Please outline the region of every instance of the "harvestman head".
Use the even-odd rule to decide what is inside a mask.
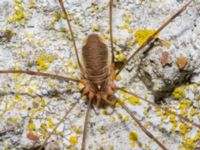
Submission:
[[[145,52],[147,45],[154,42],[155,38],[163,29],[186,9],[194,0],[191,0],[187,3],[175,14],[162,25],[153,35],[148,38],[146,42],[142,45],[126,60],[124,62],[120,69],[116,70],[115,65],[115,53],[113,44],[112,25],[112,12],[113,0],[110,0],[109,15],[110,36],[111,52],[111,63],[109,60],[109,52],[108,48],[103,39],[100,35],[94,33],[90,35],[86,38],[82,47],[82,52],[83,64],[81,64],[79,57],[73,32],[67,12],[65,8],[62,0],[58,0],[59,3],[68,25],[72,39],[72,43],[76,54],[78,65],[82,74],[81,79],[74,79],[54,74],[44,73],[31,71],[17,70],[0,70],[0,74],[16,73],[23,74],[27,74],[31,75],[49,77],[63,80],[68,81],[78,82],[82,83],[85,87],[80,91],[83,95],[87,96],[89,102],[88,107],[85,118],[84,129],[82,141],[81,150],[85,150],[87,128],[87,124],[90,110],[92,105],[100,106],[113,105],[118,102],[122,107],[132,118],[145,133],[148,137],[154,140],[162,149],[167,150],[167,148],[152,134],[148,131],[129,109],[114,95],[116,90],[121,90],[129,94],[137,96],[137,95],[117,86],[114,82],[116,78],[129,62],[141,54]],[[140,99],[144,100],[154,107],[162,108],[165,111],[175,115],[179,117],[183,121],[187,122],[199,128],[200,128],[200,125],[195,123],[187,118],[180,115],[170,110],[157,105],[149,101],[139,97]],[[43,143],[39,149],[43,149],[51,136],[56,130],[61,123],[65,120],[68,115],[76,105],[79,102],[76,102],[66,113],[65,115],[56,126],[52,132],[48,135]]]

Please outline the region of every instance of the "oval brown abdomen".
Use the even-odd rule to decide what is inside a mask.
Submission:
[[[89,82],[92,87],[91,87],[94,92],[96,92],[100,90],[106,90],[106,89],[110,75],[110,66],[108,63],[108,58],[109,54],[107,46],[103,42],[103,41],[99,35],[95,34],[92,34],[88,36],[85,42],[85,46],[84,44],[82,48],[82,53],[84,66],[85,72],[85,76]]]

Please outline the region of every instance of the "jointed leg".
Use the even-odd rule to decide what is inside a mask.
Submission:
[[[116,98],[114,96],[110,96],[108,100],[108,97],[101,99],[103,100],[108,104],[111,106],[114,106],[116,103]]]
[[[119,88],[119,90],[123,91],[129,94],[137,97],[151,105],[157,108],[164,110],[165,112],[169,112],[169,113],[174,115],[180,118],[182,122],[183,121],[188,122],[189,123],[200,129],[200,124],[198,124],[192,121],[186,117],[183,116],[171,110],[169,110],[169,109],[158,105],[154,103],[139,96],[131,92],[121,88]]]
[[[82,73],[83,69],[82,66],[80,62],[79,55],[78,57],[78,52],[76,44],[74,37],[74,36],[70,22],[70,19],[69,19],[67,11],[65,9],[64,4],[62,0],[58,0],[60,4],[62,10],[64,14],[66,21],[67,19],[68,28],[69,28],[72,39],[73,45],[76,55],[79,67]]]
[[[131,60],[135,58],[146,51],[145,50],[144,48],[151,42],[153,42],[153,41],[158,34],[170,23],[185,10],[186,10],[186,8],[195,0],[191,0],[186,4],[175,14],[162,25],[154,34],[147,39],[145,43],[140,46],[129,58],[125,61],[119,70],[116,74],[116,75],[120,75],[119,74]]]
[[[109,18],[110,32],[110,42],[111,46],[112,58],[112,64],[116,63],[115,62],[114,48],[113,45],[113,39],[112,26],[112,14],[113,0],[110,0],[109,14]]]
[[[92,100],[89,100],[89,104],[87,109],[85,118],[84,127],[82,141],[81,150],[85,150],[86,139],[87,131],[87,126],[88,122],[89,114],[91,108]]]
[[[56,129],[58,128],[61,123],[63,123],[69,114],[75,107],[78,102],[78,100],[76,103],[72,104],[72,107],[67,111],[66,112],[64,116],[58,123],[52,131],[53,132],[50,132],[48,136],[46,138],[42,145],[40,146],[39,150],[42,150],[45,146],[47,144],[48,140],[51,136],[51,135],[55,133]]]
[[[121,101],[117,99],[117,101],[121,106],[132,118],[138,125],[148,137],[154,140],[163,150],[167,150],[167,148],[155,137],[144,127],[141,123],[133,114]]]
[[[80,82],[78,79],[76,79],[65,77],[60,75],[45,73],[32,71],[20,70],[0,70],[0,74],[26,74],[36,76],[40,76],[53,78],[61,80],[69,81]]]

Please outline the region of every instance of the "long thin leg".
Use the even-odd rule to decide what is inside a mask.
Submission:
[[[69,20],[68,14],[64,6],[64,4],[62,0],[58,0],[60,4],[62,10],[67,21],[68,27],[69,28],[72,39],[73,45],[76,55],[79,67],[82,73],[83,69],[82,66],[80,62],[79,55],[78,57],[78,52],[75,40],[72,28],[70,22],[70,18]]]
[[[192,121],[186,117],[183,116],[171,110],[170,110],[167,108],[157,105],[154,103],[139,96],[135,94],[134,93],[121,88],[117,88],[120,90],[125,92],[129,94],[137,97],[151,105],[155,107],[165,111],[165,112],[169,112],[169,113],[174,115],[180,118],[182,122],[183,121],[188,122],[189,123],[200,129],[200,124],[198,124]]]
[[[87,110],[85,118],[84,127],[82,141],[81,150],[85,150],[86,139],[87,131],[87,126],[88,122],[89,114],[91,108],[91,104],[92,102],[93,101],[89,100],[89,104]]]
[[[20,70],[0,70],[0,74],[26,74],[36,76],[40,76],[53,78],[61,80],[69,81],[80,82],[80,80],[66,77],[60,75],[45,73],[32,71]]]
[[[130,57],[126,60],[116,74],[116,76],[119,75],[119,74],[132,59],[141,54],[145,52],[145,49],[142,48],[146,47],[150,42],[152,42],[159,33],[170,23],[185,10],[186,10],[186,8],[195,0],[191,0],[187,3],[175,14],[162,25],[154,34],[147,39],[145,43],[140,46]]]
[[[142,124],[133,114],[121,101],[117,99],[117,101],[121,106],[125,111],[126,109],[126,111],[138,125],[148,137],[154,140],[163,150],[167,150],[167,149],[157,138],[153,136],[154,135],[150,133]]]
[[[110,42],[111,46],[112,58],[112,64],[116,63],[115,62],[114,48],[113,45],[113,38],[112,25],[112,14],[113,0],[110,0],[109,16],[109,20],[110,30]]]
[[[58,128],[61,123],[63,123],[69,114],[75,107],[77,105],[78,101],[76,103],[72,104],[72,107],[67,111],[66,112],[62,119],[60,120],[52,131],[53,132],[50,132],[48,136],[46,138],[42,145],[40,146],[39,150],[42,150],[45,146],[47,143],[47,142],[51,136],[51,135],[55,133],[56,129]]]

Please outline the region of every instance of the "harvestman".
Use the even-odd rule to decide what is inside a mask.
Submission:
[[[119,70],[117,70],[115,66],[115,58],[113,42],[112,25],[112,14],[113,0],[110,0],[109,11],[110,40],[111,48],[111,53],[112,57],[111,60],[111,64],[108,63],[108,56],[109,51],[103,40],[103,38],[99,35],[94,33],[88,36],[85,40],[82,48],[83,64],[81,64],[78,53],[74,36],[68,15],[67,11],[65,9],[64,4],[62,0],[58,0],[63,13],[67,21],[68,27],[70,31],[71,37],[77,60],[81,73],[81,79],[76,79],[65,77],[60,75],[38,72],[22,70],[0,70],[0,74],[10,74],[8,73],[17,74],[25,74],[37,76],[41,76],[59,79],[66,81],[71,81],[79,83],[83,83],[84,87],[81,91],[82,95],[87,96],[89,102],[85,117],[84,128],[82,140],[81,150],[85,149],[87,129],[87,124],[90,110],[92,105],[95,104],[97,107],[109,105],[113,106],[117,101],[121,106],[131,117],[138,125],[142,129],[145,134],[160,146],[164,150],[168,150],[153,134],[149,132],[135,116],[118,98],[113,95],[116,90],[121,90],[130,94],[136,96],[135,94],[117,86],[114,82],[116,78],[129,62],[137,57],[146,51],[147,45],[155,42],[156,38],[155,38],[163,29],[186,9],[194,0],[191,0],[187,3],[176,13],[170,18],[152,35],[147,39],[145,43],[140,46],[128,59],[124,61]],[[200,125],[177,113],[161,106],[159,106],[143,98],[138,96],[142,100],[146,101],[150,105],[159,108],[163,109],[165,111],[175,115],[179,117],[181,121],[185,121],[193,125],[198,128],[200,128]],[[56,126],[52,132],[48,135],[43,143],[39,148],[40,150],[44,148],[52,134],[55,132],[58,127],[66,118],[70,112],[71,112],[78,102],[76,102],[66,113],[64,116]]]

